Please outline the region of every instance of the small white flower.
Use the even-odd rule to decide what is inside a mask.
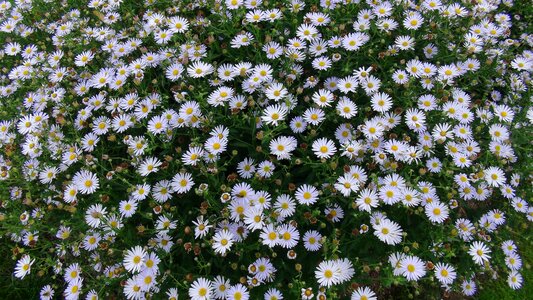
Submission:
[[[28,274],[30,274],[31,270],[31,266],[35,261],[34,259],[32,260],[29,255],[24,255],[22,258],[17,261],[17,264],[15,268],[15,272],[14,273],[15,277],[22,279]]]

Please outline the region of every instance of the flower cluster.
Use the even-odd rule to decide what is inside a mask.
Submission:
[[[444,293],[476,294],[477,285],[505,273],[512,290],[522,287],[522,261],[516,243],[505,228],[533,221],[529,172],[533,114],[531,88],[533,65],[533,35],[526,30],[520,4],[507,0],[470,1],[412,0],[355,1],[351,0],[291,1],[236,0],[132,1],[123,0],[55,1],[0,1],[0,36],[5,41],[0,50],[0,159],[1,235],[10,240],[15,261],[13,277],[39,282],[40,299],[156,298],[183,299],[375,299],[394,282],[409,287],[424,285]]]

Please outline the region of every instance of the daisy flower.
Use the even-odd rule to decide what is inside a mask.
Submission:
[[[510,287],[515,290],[518,289],[520,289],[522,285],[523,279],[522,275],[516,271],[512,271],[509,275],[507,281]]]
[[[80,278],[81,270],[78,263],[74,263],[65,269],[64,278],[67,283],[71,283],[70,282],[79,278]]]
[[[371,140],[380,138],[382,136],[385,129],[384,128],[380,121],[376,119],[372,119],[365,122],[362,127],[361,130],[365,136],[366,137]]]
[[[391,254],[390,253],[388,261],[393,269],[393,274],[394,276],[398,276],[402,275],[403,272],[402,267],[402,263],[403,259],[407,256],[403,253],[399,252],[395,252]]]
[[[312,230],[310,230],[305,233],[303,237],[304,247],[305,247],[307,251],[317,251],[321,248],[322,244],[321,243],[322,236],[318,231]]]
[[[175,288],[171,288],[166,292],[166,296],[168,297],[168,300],[178,300],[179,295],[178,291],[179,290]]]
[[[339,125],[335,131],[335,137],[340,144],[344,145],[348,144],[354,140],[353,135],[354,129],[351,124],[347,123],[342,123],[344,124]]]
[[[91,194],[95,192],[99,187],[99,181],[95,174],[89,171],[83,170],[81,170],[75,174],[72,180],[72,181],[76,186],[77,189],[79,193],[84,194]]]
[[[225,230],[218,231],[213,237],[213,242],[212,246],[215,252],[220,254],[225,255],[228,250],[230,249],[233,244],[234,240],[234,236],[230,231],[223,229]]]
[[[197,165],[204,155],[204,151],[202,147],[190,147],[183,155],[181,159],[185,166],[186,165],[190,165],[194,166]]]
[[[76,56],[75,59],[75,65],[78,66],[84,66],[88,64],[94,57],[94,54],[90,51],[84,51]]]
[[[297,145],[297,141],[294,137],[290,136],[280,136],[275,139],[271,140],[269,144],[270,148],[270,153],[277,156],[278,160],[285,159],[290,159],[291,152],[295,150]]]
[[[206,300],[211,299],[211,297],[213,293],[213,289],[212,282],[209,280],[202,277],[200,277],[194,281],[188,291],[188,294],[191,299],[192,300]]]
[[[154,279],[155,275],[152,270],[146,269],[140,273],[140,274],[136,276],[137,280],[138,283],[141,288],[142,291],[149,291],[153,286],[157,284],[156,280]]]
[[[377,93],[371,96],[371,105],[373,110],[379,112],[383,113],[388,111],[391,109],[392,105],[392,100],[390,96],[384,93]]]
[[[359,32],[363,32],[368,30],[370,27],[370,21],[363,19],[359,19],[353,23],[353,27],[355,31]]]
[[[400,198],[403,203],[408,206],[413,207],[418,205],[421,201],[419,193],[415,190],[407,187],[405,188],[400,189]]]
[[[217,155],[224,152],[226,150],[228,143],[228,139],[226,138],[220,138],[217,136],[212,136],[204,142],[204,147],[209,153],[213,155]]]
[[[487,183],[491,186],[496,187],[500,186],[505,183],[506,179],[503,172],[500,168],[496,167],[490,167],[484,170],[484,178]]]
[[[337,183],[334,184],[336,190],[337,190],[346,197],[348,197],[351,193],[352,192],[356,192],[359,188],[359,186],[358,181],[349,174],[345,174],[337,179]]]
[[[304,112],[303,116],[304,120],[310,124],[315,125],[319,125],[325,118],[325,114],[323,110],[316,108],[309,108]]]
[[[276,198],[276,202],[274,204],[274,208],[276,212],[277,213],[283,218],[291,216],[294,214],[296,205],[295,201],[290,196],[286,194],[282,194]]]
[[[163,133],[168,129],[169,125],[168,120],[163,116],[156,116],[152,118],[151,118],[147,125],[147,128],[149,132],[155,135]]]
[[[301,299],[304,300],[309,300],[313,299],[314,295],[314,294],[311,287],[307,287],[309,288],[302,288],[301,291]]]
[[[251,33],[247,32],[244,32],[244,33],[236,35],[231,41],[231,47],[237,49],[246,46],[250,45],[253,40],[254,42],[254,37]]]
[[[121,114],[112,119],[112,124],[113,130],[116,132],[121,133],[125,131],[129,128],[132,127],[133,123],[131,120],[131,116],[128,114]]]
[[[237,165],[237,171],[239,175],[240,176],[246,179],[251,178],[255,172],[256,168],[254,164],[254,160],[248,157],[249,158],[246,158]]]
[[[262,257],[257,259],[254,263],[249,266],[249,272],[253,274],[255,276],[261,281],[270,281],[272,280],[274,275],[277,270],[271,262],[269,258],[266,258]]]
[[[449,210],[447,206],[441,202],[435,201],[436,202],[428,203],[425,207],[425,211],[426,215],[430,220],[432,222],[437,223],[441,223],[445,221],[448,217],[449,213]]]
[[[352,76],[348,76],[339,80],[336,84],[336,86],[342,93],[347,94],[350,92],[355,92],[357,87],[358,87],[359,83],[356,77]]]
[[[56,237],[61,239],[64,240],[70,237],[71,231],[70,227],[60,226],[60,227],[56,234]]]
[[[403,25],[406,29],[415,30],[416,30],[422,26],[424,18],[418,13],[409,13],[409,14],[403,21]]]
[[[150,193],[151,190],[151,186],[148,184],[144,183],[142,184],[138,184],[136,185],[131,193],[131,198],[132,198],[137,201],[141,201],[147,198]]]
[[[514,208],[517,212],[528,213],[529,207],[528,203],[524,200],[520,198],[516,197],[512,200],[513,209]]]
[[[436,277],[439,281],[440,282],[445,285],[449,285],[453,283],[457,276],[456,272],[454,267],[448,264],[442,263],[437,263],[434,268],[435,275]]]
[[[327,218],[333,222],[339,222],[344,216],[344,212],[341,207],[337,204],[333,204],[335,205],[329,206],[324,210],[324,214],[328,217]]]
[[[265,52],[268,59],[275,59],[279,57],[283,54],[283,50],[281,45],[279,43],[272,41],[265,44],[262,49]]]
[[[312,99],[318,106],[323,107],[329,107],[334,99],[334,96],[332,92],[328,90],[324,89],[319,89],[318,91],[313,94]]]
[[[231,286],[230,281],[224,277],[219,275],[215,277],[212,283],[212,285],[214,293],[214,297],[217,299],[225,299],[228,290]]]
[[[401,265],[402,275],[409,281],[416,281],[425,275],[426,271],[424,262],[419,258],[415,256],[407,256],[401,261]]]
[[[136,246],[131,249],[127,251],[123,261],[123,264],[126,269],[127,270],[132,273],[135,273],[140,271],[144,264],[147,253],[141,246]]]
[[[472,280],[464,280],[462,284],[462,292],[467,296],[472,296],[476,293],[477,287],[474,281]]]
[[[278,244],[284,248],[289,249],[295,247],[298,243],[298,241],[300,237],[300,235],[298,231],[295,227],[290,224],[281,224],[277,229],[277,230],[279,234]]]
[[[290,122],[290,126],[291,130],[295,133],[302,133],[306,130],[307,124],[307,122],[300,116],[295,116]]]
[[[326,138],[321,138],[315,141],[314,141],[312,145],[312,149],[315,155],[319,158],[325,158],[325,159],[329,158],[334,155],[337,150],[336,146],[335,146],[334,142]]]
[[[53,182],[59,172],[59,169],[56,167],[47,167],[42,171],[40,172],[39,177],[41,183],[45,184],[49,184]]]
[[[380,222],[374,226],[374,235],[376,236],[383,242],[390,245],[394,245],[400,243],[402,239],[402,230],[398,223],[385,218],[380,220]]]
[[[128,299],[140,299],[144,293],[141,289],[141,287],[137,279],[138,278],[131,278],[127,279],[125,284],[124,287],[124,293]]]
[[[261,119],[261,120],[267,124],[277,126],[279,122],[284,120],[288,112],[288,109],[284,106],[277,104],[273,105],[271,105],[265,108],[262,114]]]
[[[393,186],[384,186],[380,188],[378,193],[380,198],[385,204],[392,205],[400,201],[400,197],[399,199],[400,194],[399,189]]]
[[[296,199],[300,204],[311,205],[315,203],[318,199],[319,192],[318,191],[314,186],[306,184],[302,184],[304,185],[299,186],[295,194]]]
[[[81,290],[83,286],[83,278],[78,278],[78,279],[71,281],[66,288],[64,293],[65,299],[72,300],[78,299],[81,292]]]
[[[476,264],[482,265],[484,262],[488,262],[490,258],[489,253],[490,255],[491,251],[483,242],[476,241],[471,244],[468,252],[472,257],[472,258]]]
[[[316,271],[315,270],[315,275],[320,286],[325,286],[329,288],[331,286],[339,283],[339,276],[338,267],[335,260],[329,261],[324,261],[319,264]]]
[[[187,68],[187,72],[190,77],[195,78],[199,78],[204,77],[214,72],[214,68],[211,64],[205,63],[201,61],[195,61]]]
[[[505,255],[510,256],[508,255],[512,254],[516,253],[517,249],[517,247],[513,240],[507,240],[503,242],[501,246],[502,250],[503,251]]]
[[[184,18],[179,16],[177,16],[170,18],[167,22],[167,24],[169,28],[172,32],[179,33],[183,33],[188,30],[189,26],[189,24],[188,20]]]
[[[509,106],[505,105],[496,105],[492,108],[494,109],[494,113],[499,120],[505,122],[512,122],[514,115],[515,115],[513,111]]]
[[[495,210],[492,210],[487,214],[489,219],[491,222],[496,224],[497,225],[503,225],[505,222],[505,214],[501,211],[497,209],[493,209]]]
[[[324,261],[320,263],[315,271],[315,276],[320,286],[324,286],[329,288],[330,286],[339,284],[345,282],[349,280],[353,277],[354,271],[352,263],[346,259],[339,259],[335,260]]]
[[[244,220],[243,220],[249,230],[254,231],[260,229],[264,226],[264,222],[263,209],[260,207],[251,207],[245,211],[244,214]]]
[[[244,96],[240,95],[236,95],[229,100],[229,105],[231,110],[238,111],[243,110],[247,107],[248,103],[247,99]]]
[[[457,67],[453,64],[448,64],[450,65],[445,65],[438,68],[437,72],[438,72],[439,79],[444,80],[450,80],[458,76],[459,75],[457,69]]]
[[[227,300],[248,300],[250,296],[249,295],[248,289],[243,285],[239,283],[233,286],[227,290],[225,298]]]
[[[273,224],[267,224],[262,230],[260,237],[262,244],[267,246],[271,248],[277,245],[278,245],[279,239],[279,234]]]
[[[100,204],[93,204],[87,208],[85,219],[86,223],[91,227],[95,228],[99,227],[102,221],[106,216],[105,217],[106,212],[107,212],[105,207],[104,207]]]
[[[208,103],[215,107],[219,106],[224,105],[225,102],[227,102],[234,96],[235,92],[232,88],[224,86],[221,86],[211,93],[208,98]]]
[[[453,133],[451,125],[446,123],[439,123],[433,128],[432,135],[436,141],[444,141],[447,139],[452,139],[453,137]]]
[[[189,191],[194,185],[194,182],[192,178],[192,175],[188,173],[177,173],[173,178],[171,182],[171,184],[173,191],[178,193],[179,194],[185,193]]]
[[[398,49],[403,50],[410,50],[414,49],[415,44],[415,40],[410,36],[408,36],[402,35],[404,36],[400,36],[396,37],[394,46],[395,45]]]
[[[160,203],[163,203],[171,198],[172,196],[170,192],[171,190],[171,186],[170,181],[166,180],[162,180],[155,183],[153,188],[152,195],[154,198],[154,200]]]
[[[397,70],[393,73],[392,77],[393,81],[398,84],[404,84],[408,82],[409,78],[409,76],[405,71],[401,70]]]
[[[128,200],[124,200],[119,203],[119,210],[121,215],[126,218],[130,217],[135,213],[137,208],[138,202],[132,199]]]
[[[337,114],[344,118],[349,119],[350,119],[356,115],[358,110],[357,109],[357,105],[353,102],[350,100],[346,98],[341,98],[337,104],[336,109]]]
[[[272,80],[274,78],[272,77],[273,71],[272,67],[268,64],[260,64],[253,68],[253,72],[252,77],[256,76],[260,78],[259,82],[267,82]]]
[[[146,176],[151,173],[156,172],[158,171],[158,167],[162,166],[162,162],[158,159],[154,157],[147,157],[138,167],[138,173],[142,176]]]
[[[275,169],[275,165],[272,162],[268,161],[264,161],[260,163],[257,168],[257,174],[262,177],[267,178],[271,177],[273,174]]]
[[[53,286],[47,285],[43,287],[40,292],[40,298],[43,300],[48,300],[52,299],[55,293],[55,292],[52,287]]]
[[[377,300],[376,294],[370,288],[366,287],[358,287],[351,295],[351,296],[350,300]]]
[[[166,68],[165,73],[166,78],[172,81],[175,81],[179,79],[183,76],[184,70],[182,64],[178,63],[174,63],[172,64]]]
[[[192,221],[195,226],[195,238],[197,239],[202,238],[207,235],[207,233],[210,231],[208,230],[214,226],[210,225],[209,224],[209,220],[204,220],[204,216],[202,215],[198,217],[196,221]]]
[[[367,42],[370,38],[366,33],[356,32],[354,33],[350,33],[344,37],[342,41],[342,45],[346,50],[351,51],[355,51],[357,50]]]
[[[264,92],[266,97],[269,99],[273,100],[278,101],[286,97],[288,93],[287,89],[280,83],[275,83],[270,85],[266,88]]]
[[[506,255],[505,262],[508,268],[514,271],[517,271],[521,269],[522,265],[522,261],[520,257],[517,253],[510,253]]]
[[[316,58],[312,61],[312,65],[314,69],[319,70],[327,70],[331,67],[332,63],[331,59],[325,56],[321,56]]]
[[[14,275],[16,277],[22,279],[28,274],[30,274],[31,270],[31,265],[36,261],[31,259],[29,255],[23,255],[17,262],[17,264],[15,268]]]
[[[370,209],[377,207],[379,203],[379,199],[375,191],[371,189],[365,188],[367,189],[363,189],[357,198],[355,203],[357,204],[358,209],[363,210],[369,212],[372,210]]]
[[[264,300],[284,300],[283,295],[278,289],[274,288],[270,288],[265,292],[264,296]]]
[[[243,182],[244,183],[239,183],[233,186],[231,193],[233,199],[240,200],[245,200],[247,201],[246,205],[250,205],[249,201],[253,199],[255,197],[255,193],[253,189],[249,183]]]

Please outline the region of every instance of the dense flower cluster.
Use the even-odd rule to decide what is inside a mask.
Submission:
[[[412,287],[415,282],[446,293],[476,294],[477,284],[503,274],[513,290],[523,286],[522,261],[516,243],[504,234],[504,225],[533,220],[527,155],[533,117],[531,85],[533,35],[527,33],[513,1],[371,0],[272,1],[254,0],[174,1],[150,0],[30,1],[0,1],[0,36],[2,40],[0,82],[0,184],[2,235],[13,244],[13,276],[25,280],[47,279],[40,289],[40,298],[91,299],[121,297],[140,300],[150,296],[195,299],[375,299],[393,282]]]

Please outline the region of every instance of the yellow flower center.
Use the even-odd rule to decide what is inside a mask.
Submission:
[[[409,266],[408,264],[407,270],[411,273],[413,273],[415,270],[415,266],[411,264]]]
[[[135,264],[139,264],[141,262],[141,258],[140,256],[136,256],[133,258],[133,261]]]

